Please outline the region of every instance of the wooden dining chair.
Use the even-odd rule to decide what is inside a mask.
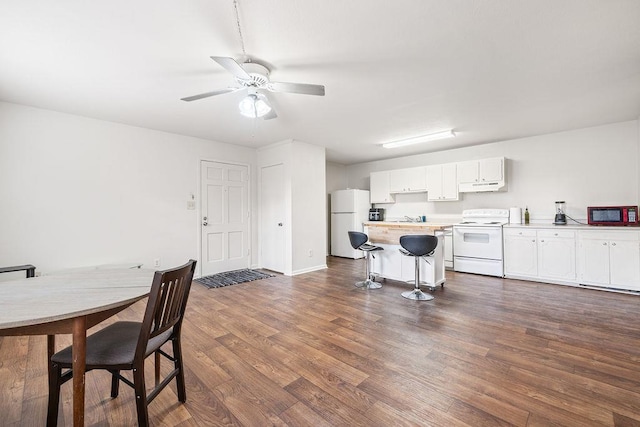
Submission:
[[[155,273],[142,322],[119,321],[87,337],[86,352],[86,371],[101,369],[111,372],[112,376],[111,397],[116,398],[119,392],[119,381],[123,382],[134,389],[139,426],[148,426],[148,405],[171,380],[175,377],[179,402],[185,403],[186,397],[181,345],[181,326],[197,261],[191,260],[183,266]],[[68,347],[52,355],[50,360],[49,379],[49,397],[47,426],[57,425],[60,391],[61,385],[72,378],[72,348]],[[159,354],[173,362],[173,369],[160,383],[157,379],[154,389],[147,395],[144,371],[145,359],[152,354],[156,354],[156,369],[159,369]],[[121,370],[133,370],[133,382],[119,374]],[[160,348],[170,340],[172,344],[172,356]],[[62,369],[69,369],[63,373]]]

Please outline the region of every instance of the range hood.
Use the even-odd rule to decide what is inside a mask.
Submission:
[[[504,188],[506,183],[503,179],[499,181],[485,181],[477,182],[459,183],[459,192],[463,193],[466,192],[493,192],[500,191]]]

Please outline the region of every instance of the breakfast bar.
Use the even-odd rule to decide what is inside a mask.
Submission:
[[[413,258],[402,255],[400,251],[401,247],[399,243],[400,236],[426,234],[438,236],[438,244],[432,256],[426,257],[428,262],[420,262],[420,277],[432,290],[438,285],[443,286],[445,281],[444,248],[444,229],[451,226],[451,224],[445,224],[422,222],[401,222],[379,221],[370,221],[364,223],[365,232],[369,237],[371,243],[384,248],[383,251],[376,252],[372,262],[372,270],[379,277],[401,281],[413,282],[415,278],[415,267]]]

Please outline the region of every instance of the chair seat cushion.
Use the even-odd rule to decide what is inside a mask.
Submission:
[[[127,322],[123,321],[114,323],[87,337],[86,356],[86,366],[87,370],[106,365],[113,366],[128,366],[132,365],[140,333],[141,326],[141,322]],[[72,364],[72,350],[70,346],[52,355],[52,361],[60,364],[65,367],[70,367]],[[171,336],[172,330],[171,329],[149,340],[146,353],[148,355],[156,350]]]
[[[361,245],[358,249],[365,251],[375,251],[384,250],[384,248],[377,246],[365,243],[366,244]]]

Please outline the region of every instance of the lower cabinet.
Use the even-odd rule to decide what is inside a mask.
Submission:
[[[504,232],[504,262],[505,276],[518,276],[533,277],[537,276],[537,241],[536,230],[520,229],[506,229]]]
[[[576,231],[537,230],[538,244],[538,276],[547,279],[574,282],[576,279]]]
[[[572,230],[535,229],[525,227],[521,228],[509,228],[504,230],[504,254],[505,276],[510,277],[553,282],[572,283],[576,282],[576,232]]]
[[[640,290],[640,233],[635,231],[581,231],[579,239],[579,255],[578,259],[579,281],[583,284],[628,290]]]
[[[616,290],[640,291],[640,231],[633,229],[618,230],[614,229],[604,229],[596,230],[592,227],[577,227],[570,229],[528,226],[510,226],[504,227],[504,269],[505,277],[573,285],[584,285],[601,287]]]
[[[415,279],[415,258],[402,255],[400,251],[401,246],[398,245],[372,242],[374,244],[383,248],[385,250],[372,252],[373,258],[371,262],[371,271],[377,274],[377,276],[398,281],[404,281],[413,283]],[[428,287],[434,287],[445,282],[445,272],[443,250],[443,234],[438,234],[439,242],[433,256],[427,257],[429,264],[423,259],[419,259],[420,280],[428,283]]]

